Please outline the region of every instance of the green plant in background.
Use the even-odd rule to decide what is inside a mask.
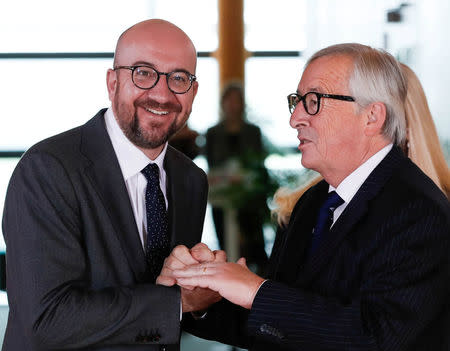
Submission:
[[[265,221],[270,221],[270,213],[267,204],[267,200],[272,197],[274,193],[279,186],[279,183],[275,176],[265,168],[264,161],[266,154],[259,154],[247,152],[226,162],[224,166],[212,169],[210,169],[208,177],[210,186],[209,199],[212,204],[218,206],[239,209],[251,207],[265,218]]]

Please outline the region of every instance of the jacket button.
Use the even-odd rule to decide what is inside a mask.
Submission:
[[[268,325],[266,324],[264,324],[260,326],[260,331],[263,333],[267,333],[268,331]]]

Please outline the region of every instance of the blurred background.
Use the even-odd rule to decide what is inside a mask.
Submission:
[[[450,145],[450,114],[448,110],[448,88],[450,84],[450,26],[448,22],[450,2],[446,0],[417,0],[413,1],[383,0],[191,0],[64,0],[17,0],[2,2],[0,6],[0,213],[3,209],[3,203],[9,178],[22,153],[37,141],[86,122],[101,108],[110,106],[106,89],[106,70],[112,66],[112,58],[118,36],[128,27],[139,21],[150,18],[163,18],[176,24],[191,37],[198,51],[197,77],[199,89],[188,126],[197,133],[195,141],[199,151],[193,160],[207,172],[208,166],[204,152],[206,131],[220,120],[220,92],[226,78],[240,78],[244,84],[247,120],[261,129],[265,151],[264,165],[274,184],[295,186],[291,179],[303,180],[310,176],[302,168],[297,147],[296,131],[290,128],[286,96],[296,90],[305,62],[310,55],[319,49],[334,43],[357,42],[385,49],[414,70],[423,84],[444,151],[449,163]],[[220,46],[227,37],[227,31],[235,36],[236,17],[242,21],[241,40],[243,44],[242,69],[237,68],[237,77],[223,72],[226,54]],[[183,335],[182,350],[227,350],[226,346]],[[214,249],[219,246],[209,205],[202,240]],[[0,297],[0,341],[2,340],[8,309],[5,294]],[[274,225],[269,223],[264,225],[265,250],[269,255],[274,236]],[[1,236],[0,252],[6,249]],[[5,288],[3,275],[0,285]]]

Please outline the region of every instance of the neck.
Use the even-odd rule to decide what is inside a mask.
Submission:
[[[156,148],[152,149],[138,147],[147,157],[153,161],[159,156],[164,148],[165,144],[165,143],[160,146]]]
[[[235,118],[225,119],[225,127],[227,131],[232,132],[237,132],[241,129],[243,122],[241,119]]]
[[[377,153],[386,146],[392,142],[383,138],[375,140],[359,153],[355,157],[349,158],[349,162],[344,165],[339,165],[333,169],[329,169],[320,173],[327,182],[329,184],[336,188],[338,187],[340,183],[359,167],[363,164],[370,158]]]

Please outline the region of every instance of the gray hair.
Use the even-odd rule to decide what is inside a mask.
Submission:
[[[398,61],[391,55],[385,51],[373,48],[365,45],[354,43],[347,43],[329,46],[315,53],[306,63],[306,67],[312,62],[320,57],[340,55],[348,56],[353,59],[353,70],[350,75],[348,87],[351,95],[354,97],[359,108],[363,108],[374,102],[382,102],[386,107],[386,118],[382,131],[383,135],[391,141],[400,146],[404,144],[406,137],[406,127],[404,105],[407,92],[407,84]]]

